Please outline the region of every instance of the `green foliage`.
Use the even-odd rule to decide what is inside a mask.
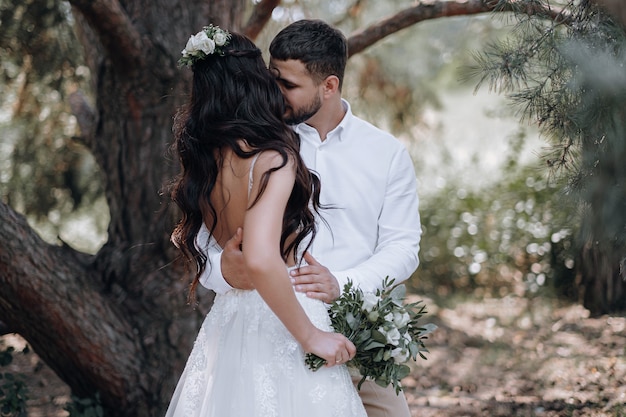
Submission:
[[[623,27],[615,22],[591,1],[566,1],[558,15],[548,18],[549,3],[543,0],[499,1],[517,10],[514,16],[517,23],[511,37],[492,44],[476,57],[475,75],[481,76],[477,88],[486,81],[490,88],[505,93],[520,110],[522,119],[537,123],[542,134],[553,144],[543,156],[552,173],[566,177],[568,195],[577,199],[584,211],[584,231],[587,241],[597,241],[606,247],[618,247],[623,253],[626,245],[626,123],[626,34]],[[547,13],[531,15],[525,13],[527,7],[543,8]]]
[[[12,362],[13,358],[13,352],[15,351],[15,347],[10,346],[9,347],[1,351],[0,352],[0,366],[5,367],[3,366],[7,366]]]
[[[622,404],[617,404],[619,405],[614,406],[612,410],[614,416],[617,417],[626,417],[626,406]]]
[[[14,374],[10,372],[0,372],[0,415],[8,417],[27,417],[26,401],[28,400],[28,389],[24,380],[24,376],[20,374]],[[0,351],[0,367],[8,366],[12,361],[15,350],[12,346]],[[22,352],[28,354],[29,350],[27,346]]]
[[[78,90],[89,91],[89,71],[82,63],[81,47],[76,39],[68,2],[29,2],[6,0],[0,6],[0,52],[3,58],[0,64],[0,191],[3,201],[23,213],[38,219],[44,219],[58,228],[64,218],[82,205],[90,205],[103,193],[98,168],[87,151],[76,139],[79,133],[76,120],[69,107],[68,98],[71,93]]]
[[[393,286],[394,280],[387,277],[382,282],[382,288],[373,293],[365,293],[350,281],[345,285],[340,297],[331,304],[329,311],[333,329],[353,342],[356,348],[356,355],[345,364],[360,371],[362,378],[358,385],[359,390],[366,377],[374,380],[376,384],[385,387],[392,384],[397,394],[402,390],[401,380],[410,374],[410,368],[406,363],[410,360],[416,361],[418,356],[425,360],[424,352],[428,352],[423,342],[436,327],[431,324],[422,325],[419,320],[426,312],[426,306],[420,301],[406,304],[406,288],[404,284]],[[313,370],[318,370],[327,362],[323,359],[309,352],[306,357],[305,363]]]
[[[97,394],[93,397],[85,398],[80,398],[76,396],[72,396],[72,401],[65,406],[65,410],[69,412],[69,417],[104,417],[104,410],[101,404],[99,394]]]
[[[510,170],[501,182],[477,191],[469,191],[449,184],[438,193],[423,200],[420,207],[423,229],[420,255],[421,263],[412,281],[416,291],[445,297],[454,292],[472,294],[478,296],[531,295],[546,287],[555,287],[562,295],[571,287],[575,260],[574,241],[577,233],[578,213],[561,191],[558,183],[548,181],[538,168],[531,167],[514,169],[515,163],[510,161]]]
[[[0,372],[0,416],[5,417],[27,417],[27,401],[29,397],[29,393],[28,388],[25,382],[25,375],[8,372]],[[94,396],[87,398],[81,398],[76,396],[72,396],[72,401],[66,404],[65,410],[69,412],[69,417],[104,417],[104,410],[101,404],[99,393]],[[12,363],[14,355],[16,352],[14,347],[10,346],[0,351],[0,367],[6,367]],[[30,353],[30,349],[27,345],[20,353],[26,354]]]
[[[13,417],[27,417],[26,406],[26,402],[28,398],[28,390],[22,377],[17,376],[11,373],[0,373],[0,413],[2,416]]]

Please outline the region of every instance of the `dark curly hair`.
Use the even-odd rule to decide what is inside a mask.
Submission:
[[[251,205],[255,204],[264,192],[271,174],[286,165],[290,158],[296,163],[296,179],[284,213],[281,238],[281,254],[284,260],[291,251],[302,253],[298,250],[308,234],[314,236],[316,232],[313,212],[319,209],[319,178],[306,168],[299,154],[299,138],[283,120],[285,103],[280,89],[262,59],[260,50],[245,36],[232,32],[230,40],[222,49],[224,54],[214,54],[195,61],[192,66],[193,76],[191,96],[188,104],[180,109],[174,120],[174,149],[181,163],[181,170],[172,187],[171,198],[182,210],[182,217],[172,233],[171,240],[181,250],[184,257],[196,266],[196,274],[190,289],[190,300],[194,297],[200,276],[206,267],[208,257],[195,246],[195,239],[204,219],[203,210],[208,210],[209,217],[214,220],[207,227],[212,234],[216,228],[218,215],[210,199],[220,167],[219,155],[223,149],[231,149],[240,158],[249,158],[263,151],[270,150],[278,152],[282,157],[282,165],[265,172],[262,176],[258,195]],[[249,147],[242,149],[240,142],[242,138]],[[287,239],[294,234],[295,239]]]

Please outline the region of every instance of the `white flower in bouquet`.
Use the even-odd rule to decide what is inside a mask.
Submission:
[[[397,347],[402,336],[399,331],[396,327],[392,327],[388,330],[386,330],[383,326],[378,329],[386,338],[387,343],[392,345]]]
[[[406,288],[403,284],[393,287],[393,280],[383,279],[383,288],[375,293],[364,293],[349,281],[338,299],[328,308],[334,330],[344,335],[355,344],[357,351],[355,357],[346,364],[357,369],[362,376],[358,389],[367,377],[384,387],[392,383],[397,393],[402,390],[401,380],[410,373],[410,368],[405,364],[410,360],[416,361],[418,355],[425,360],[424,352],[428,352],[423,342],[427,338],[426,335],[436,329],[434,324],[418,325],[418,320],[426,313],[425,308],[421,301],[405,305]],[[325,360],[313,354],[307,354],[305,362],[312,370],[316,370],[325,364]]]
[[[372,321],[370,322],[375,322],[378,320],[379,316],[379,315],[378,311],[370,311],[368,315],[368,320]]]
[[[393,316],[393,321],[395,325],[399,328],[401,328],[405,326],[409,322],[410,318],[409,314],[405,311],[406,312],[395,312]]]
[[[410,354],[409,350],[406,348],[399,347],[394,349],[391,352],[391,357],[394,359],[395,363],[400,364],[407,362],[409,358]]]
[[[380,299],[376,294],[370,293],[368,292],[363,295],[363,300],[362,307],[363,311],[372,312],[375,307],[377,306],[378,302]]]

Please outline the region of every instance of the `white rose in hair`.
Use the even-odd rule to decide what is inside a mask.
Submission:
[[[206,32],[202,31],[195,35],[197,45],[197,49],[202,50],[206,55],[212,54],[215,50],[215,42],[207,36]]]
[[[213,37],[214,41],[217,46],[223,46],[227,42],[228,38],[226,33],[222,31],[217,31]]]
[[[178,62],[180,66],[186,66],[190,67],[195,63],[211,55],[215,54],[224,55],[223,47],[228,44],[231,35],[228,31],[212,25],[210,25],[203,28],[203,30],[190,37],[184,49],[181,51],[182,55]]]
[[[207,35],[203,30],[195,35],[191,36],[188,41],[183,54],[188,55],[197,55],[196,52],[201,51],[208,55],[213,53],[215,49],[215,42],[207,36]]]

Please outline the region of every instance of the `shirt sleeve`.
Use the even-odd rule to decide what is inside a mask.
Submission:
[[[233,289],[226,281],[223,276],[220,268],[222,251],[217,244],[211,244],[209,231],[203,223],[196,237],[195,242],[197,248],[207,256],[207,264],[199,278],[200,284],[208,289],[213,291],[217,294],[223,294]]]
[[[341,271],[331,271],[338,281],[341,289],[349,279],[365,292],[373,292],[382,287],[383,280],[386,276],[394,280],[394,285],[407,280],[417,268],[419,264],[418,252],[422,233],[419,212],[419,200],[417,190],[417,184],[413,162],[403,146],[401,151],[396,154],[388,172],[387,186],[381,212],[377,223],[378,235],[378,241],[373,255],[369,259],[354,267]]]

